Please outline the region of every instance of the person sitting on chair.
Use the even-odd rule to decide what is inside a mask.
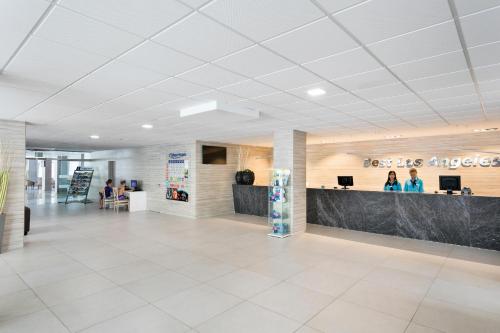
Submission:
[[[113,195],[112,179],[108,179],[106,182],[106,187],[105,185],[104,189],[99,192],[100,198],[99,205],[100,203],[100,209],[104,208],[104,200],[107,199],[111,198]]]
[[[120,186],[118,188],[117,192],[117,196],[118,200],[125,200],[126,198],[125,194],[126,192],[126,182],[127,181],[123,180],[120,182]]]

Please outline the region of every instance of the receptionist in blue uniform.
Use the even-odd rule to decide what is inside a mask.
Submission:
[[[420,193],[424,192],[424,189],[423,182],[417,175],[417,169],[413,168],[411,168],[409,172],[411,178],[406,180],[405,182],[404,189],[405,192],[416,192]]]
[[[402,187],[398,180],[397,181],[396,172],[392,170],[388,172],[388,178],[384,186],[384,191],[396,191],[400,192],[402,191]]]

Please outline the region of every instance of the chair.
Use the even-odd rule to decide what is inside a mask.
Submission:
[[[103,208],[109,208],[107,207],[114,208],[115,198],[115,194],[114,196],[115,190],[116,189],[113,189],[113,193],[110,197],[106,198],[105,195],[105,191],[103,188],[100,192],[101,196],[102,194],[103,202]]]
[[[118,213],[120,207],[127,207],[127,211],[129,208],[129,200],[127,199],[123,199],[121,201],[118,197],[118,192],[116,188],[114,188],[113,191],[114,205],[113,205],[116,212]]]

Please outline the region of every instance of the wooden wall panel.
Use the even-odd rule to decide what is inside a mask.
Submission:
[[[500,156],[500,145],[490,145],[497,140],[489,134],[482,137],[482,141],[477,139],[478,136],[469,136],[469,140],[465,140],[466,135],[457,138],[439,137],[419,138],[411,141],[403,140],[392,140],[335,144],[308,145],[307,150],[308,157],[307,168],[307,178],[308,186],[317,188],[323,186],[330,188],[337,185],[337,175],[354,175],[354,189],[365,190],[382,190],[389,170],[396,170],[400,182],[408,178],[408,168],[399,168],[394,165],[390,168],[367,168],[363,167],[364,158],[381,159],[392,158],[394,162],[397,158],[423,158],[426,164],[417,170],[424,183],[425,192],[433,192],[439,189],[439,175],[461,175],[462,186],[470,186],[476,195],[495,196],[500,196],[500,167],[460,167],[454,170],[448,168],[427,166],[427,161],[434,156],[454,158],[474,157],[478,155],[485,157]],[[452,142],[460,142],[460,146],[456,146]]]
[[[6,204],[5,208],[7,217],[4,232],[2,247],[3,252],[23,247],[24,227],[24,217],[25,195],[24,187],[25,177],[25,150],[26,134],[25,123],[19,122],[0,120],[0,137],[1,141],[9,145],[13,154],[13,158]]]

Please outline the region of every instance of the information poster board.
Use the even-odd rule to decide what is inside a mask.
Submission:
[[[189,201],[189,163],[188,154],[184,152],[175,152],[168,154],[166,169],[165,190],[166,188],[166,199],[171,200],[187,202]]]

